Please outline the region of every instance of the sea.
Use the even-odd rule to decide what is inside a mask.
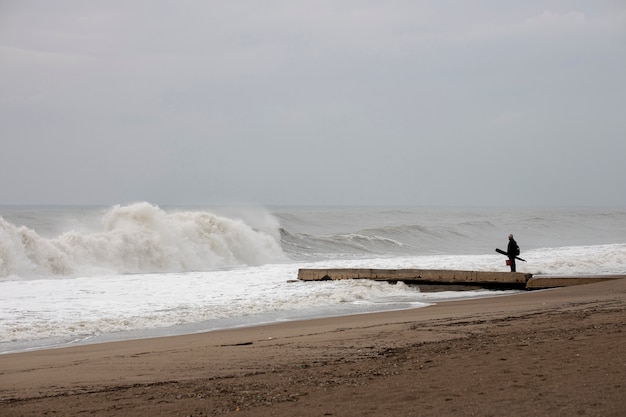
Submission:
[[[477,288],[430,291],[415,285],[357,280],[306,282],[296,280],[299,268],[409,268],[496,271],[508,271],[505,257],[495,252],[495,248],[506,249],[508,233],[513,233],[526,262],[517,262],[518,272],[540,275],[626,274],[626,208],[461,208],[439,207],[303,207],[211,206],[176,207],[141,202],[114,206],[0,206],[0,354],[81,344],[185,334],[285,321],[423,307],[452,300],[505,296],[519,291]]]

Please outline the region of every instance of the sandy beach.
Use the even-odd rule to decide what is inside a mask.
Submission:
[[[82,415],[125,416],[204,416],[234,414],[240,416],[502,416],[576,415],[587,416],[626,416],[626,278],[601,283],[467,301],[449,302],[419,309],[284,323],[182,336],[69,347],[0,356],[0,412],[1,416]]]

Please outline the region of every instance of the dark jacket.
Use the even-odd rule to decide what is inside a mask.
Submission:
[[[507,248],[507,254],[508,256],[513,258],[519,254],[519,248],[515,240],[514,239],[510,239]]]

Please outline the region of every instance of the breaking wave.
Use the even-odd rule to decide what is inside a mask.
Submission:
[[[17,227],[0,217],[0,277],[16,276],[76,275],[80,274],[172,272],[211,270],[246,265],[250,266],[284,260],[285,256],[277,239],[267,232],[254,229],[242,221],[224,217],[201,211],[184,211],[168,213],[156,206],[146,203],[137,203],[132,205],[112,207],[101,219],[102,230],[88,232],[71,230],[53,238],[42,237],[35,231],[24,226]]]

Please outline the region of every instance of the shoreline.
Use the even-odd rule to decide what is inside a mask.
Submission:
[[[624,333],[626,329],[626,278],[599,283],[470,300],[450,301],[420,308],[276,323],[186,335],[90,344],[0,355],[0,408],[4,416],[40,415],[45,411],[74,416],[87,412],[109,415],[217,415],[238,411],[240,415],[442,415],[502,414],[503,408],[516,415],[544,413],[616,416],[626,413],[626,398],[622,395],[626,378]]]
[[[6,346],[0,346],[0,356],[2,355],[103,343],[183,336],[240,328],[245,328],[276,324],[289,321],[303,321],[363,314],[373,314],[392,311],[411,310],[445,302],[458,301],[464,298],[455,298],[426,303],[422,306],[400,307],[391,307],[379,309],[364,309],[360,311],[354,308],[350,308],[343,312],[336,312],[313,316],[303,315],[293,318],[284,318],[285,312],[270,312],[249,318],[243,322],[231,319],[219,319],[195,323],[180,324],[172,326],[130,330],[90,335],[81,335],[17,342],[6,342]],[[609,280],[626,278],[626,274],[564,274],[562,275],[541,275],[531,276],[527,284],[527,290],[543,290],[576,285],[581,285]],[[460,282],[456,283],[423,283],[417,284],[423,292],[482,290],[497,290],[492,295],[480,295],[467,298],[469,300],[513,295],[523,290],[512,288],[501,288],[497,285],[484,285]],[[350,269],[338,269],[343,273]],[[304,281],[314,281],[317,279],[304,279]],[[385,280],[378,277],[378,281]],[[504,292],[511,289],[511,293]],[[329,270],[319,270],[325,272]]]
[[[297,312],[295,318],[287,318],[286,314],[293,313],[288,311],[268,312],[246,318],[239,317],[234,319],[218,319],[196,323],[188,323],[165,327],[161,327],[112,332],[93,335],[79,335],[19,342],[7,342],[0,352],[0,356],[4,355],[44,350],[65,348],[96,344],[182,336],[209,333],[234,329],[279,324],[291,321],[306,321],[326,318],[341,317],[363,314],[373,314],[392,311],[411,310],[445,302],[457,301],[464,298],[460,297],[449,300],[422,302],[417,301],[413,304],[425,304],[420,306],[389,306],[385,308],[361,307],[360,309],[354,306],[342,307],[336,307],[328,310],[326,314],[314,316]],[[501,290],[490,294],[475,295],[466,299],[480,299],[512,295]],[[494,290],[484,287],[470,287],[465,285],[463,290]],[[458,292],[462,292],[458,286],[447,284],[446,289],[453,289]],[[425,292],[439,292],[430,290]],[[398,304],[407,304],[405,301]],[[511,290],[518,292],[522,290]]]

